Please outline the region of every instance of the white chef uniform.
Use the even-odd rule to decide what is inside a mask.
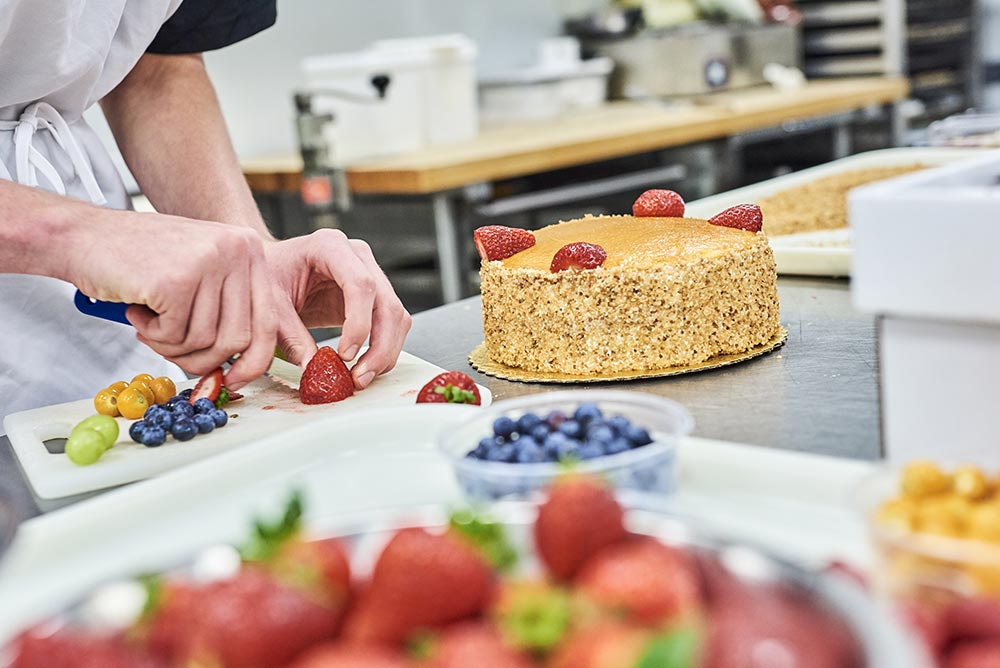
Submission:
[[[82,118],[83,112],[118,85],[138,61],[162,25],[178,7],[182,0],[0,0],[0,177],[114,208],[129,208],[129,198],[105,148]],[[115,380],[128,380],[140,372],[184,378],[179,369],[136,341],[133,328],[80,314],[73,305],[74,286],[51,278],[10,274],[0,266],[0,417],[24,409],[88,397]]]

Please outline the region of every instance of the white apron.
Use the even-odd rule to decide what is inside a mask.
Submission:
[[[0,0],[0,177],[114,208],[129,208],[129,198],[107,152],[82,117],[84,111],[113,89],[131,70],[163,24],[178,7],[182,0]],[[89,397],[112,382],[144,372],[184,379],[180,370],[137,342],[133,328],[80,314],[73,305],[74,286],[51,278],[10,274],[0,267],[0,418],[19,410]]]

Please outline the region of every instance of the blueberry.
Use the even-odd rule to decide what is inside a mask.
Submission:
[[[143,431],[141,437],[141,443],[147,447],[156,447],[162,445],[166,439],[166,431],[161,427],[149,425]]]
[[[494,421],[493,430],[495,435],[503,437],[509,437],[516,431],[517,427],[516,422],[508,416],[501,416]]]
[[[605,453],[609,455],[617,454],[629,450],[632,444],[624,437],[617,437],[605,444],[604,449]]]
[[[193,387],[180,391],[177,396],[181,397],[185,400],[189,400],[191,395],[193,391]]]
[[[211,417],[215,424],[216,428],[222,427],[226,425],[228,421],[228,414],[224,410],[216,409],[208,413],[209,417]]]
[[[516,456],[517,463],[536,463],[543,462],[546,457],[545,452],[541,445],[534,439],[529,437],[521,440],[526,442],[519,447]]]
[[[174,419],[174,415],[164,409],[156,413],[151,417],[148,416],[148,410],[145,420],[148,423],[163,428],[166,432],[171,429]]]
[[[197,414],[206,414],[215,409],[216,408],[213,402],[205,396],[196,400],[193,405],[194,411]]]
[[[142,436],[148,425],[142,420],[138,420],[130,425],[129,430],[129,435],[132,440],[138,443],[142,443]]]
[[[552,461],[557,461],[576,456],[576,452],[578,447],[578,443],[561,432],[554,432],[548,437],[544,443],[544,449],[547,458]]]
[[[576,456],[583,460],[595,459],[604,455],[605,453],[601,443],[591,440],[589,440],[582,445],[577,449]]]
[[[593,423],[586,431],[588,440],[595,441],[603,445],[605,445],[614,439],[615,435],[610,427],[603,423]]]
[[[547,414],[544,420],[550,427],[555,428],[567,420],[567,416],[562,411],[554,410]]]
[[[652,443],[652,440],[647,430],[641,427],[635,426],[631,426],[626,432],[625,436],[632,443],[633,447],[637,447],[646,445]]]
[[[622,415],[615,415],[607,420],[607,424],[616,434],[620,436],[625,434],[627,429],[632,425],[628,418]]]
[[[194,407],[186,400],[177,403],[172,406],[172,412],[177,416],[191,417],[194,413]]]
[[[578,421],[585,424],[593,420],[602,418],[603,414],[596,404],[589,402],[581,403],[574,413],[574,418]]]
[[[208,414],[196,414],[193,418],[193,422],[196,426],[199,433],[205,434],[209,433],[215,429],[215,422]]]
[[[193,420],[185,417],[179,417],[174,423],[171,429],[171,433],[176,440],[181,441],[186,441],[192,439],[199,431],[197,426]]]
[[[517,450],[513,443],[507,442],[494,447],[488,454],[487,459],[491,461],[502,462],[513,462],[515,459]]]
[[[148,420],[160,413],[166,412],[166,409],[161,405],[155,404],[148,407],[144,412],[143,419]]]
[[[543,443],[550,432],[550,428],[545,422],[540,422],[530,429],[529,435],[538,441]]]
[[[522,415],[517,421],[517,431],[522,434],[527,434],[536,426],[542,424],[542,419],[535,414],[530,412]]]
[[[579,422],[572,420],[567,420],[558,425],[558,431],[571,438],[581,438],[583,429]]]

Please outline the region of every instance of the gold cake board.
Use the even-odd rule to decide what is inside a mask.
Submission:
[[[488,357],[485,342],[478,345],[469,355],[468,361],[474,369],[487,375],[506,380],[521,382],[548,383],[591,383],[621,381],[666,377],[708,370],[743,362],[780,348],[787,341],[788,331],[782,327],[772,340],[741,354],[719,355],[697,365],[678,366],[657,370],[630,371],[606,374],[581,376],[550,372],[537,372],[511,367],[495,362]]]

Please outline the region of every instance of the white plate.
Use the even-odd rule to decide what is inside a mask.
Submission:
[[[978,149],[930,148],[919,147],[889,149],[866,152],[688,203],[685,216],[707,219],[729,207],[745,203],[755,203],[763,198],[793,187],[799,186],[817,179],[852,170],[910,165],[919,163],[932,166],[944,165],[975,155]],[[843,229],[772,237],[770,241],[773,248],[779,274],[829,276],[838,277],[849,276],[853,253],[850,229]]]
[[[437,452],[436,441],[441,429],[479,409],[467,406],[425,405],[367,414],[330,416],[148,481],[111,492],[27,522],[21,528],[0,570],[0,642],[32,622],[62,609],[98,584],[124,575],[176,566],[201,547],[217,542],[238,542],[245,538],[251,515],[277,512],[292,487],[304,490],[309,521],[321,526],[333,519],[363,522],[367,512],[383,509],[457,503],[461,498],[449,461]],[[859,480],[873,470],[872,464],[690,438],[678,446],[679,492],[665,500],[665,508],[692,518],[705,527],[757,544],[781,556],[811,567],[837,557],[864,566],[870,562],[863,524],[848,502]]]
[[[233,449],[314,420],[331,416],[379,411],[386,407],[401,407],[413,404],[418,390],[443,369],[404,352],[393,370],[347,400],[333,404],[309,406],[302,404],[296,391],[269,377],[262,377],[243,389],[244,399],[229,406],[226,411],[233,416],[226,426],[186,442],[168,441],[160,447],[149,448],[133,442],[127,433],[131,420],[119,417],[120,434],[117,444],[95,464],[83,468],[74,464],[63,454],[52,454],[45,448],[44,441],[55,438],[65,438],[76,423],[94,413],[92,400],[85,400],[24,411],[7,416],[4,421],[5,430],[26,477],[40,498],[58,498],[146,479]],[[480,385],[482,400],[486,406],[491,402],[491,392]],[[274,364],[286,367],[293,366],[278,360]],[[193,380],[180,387],[193,386]]]

